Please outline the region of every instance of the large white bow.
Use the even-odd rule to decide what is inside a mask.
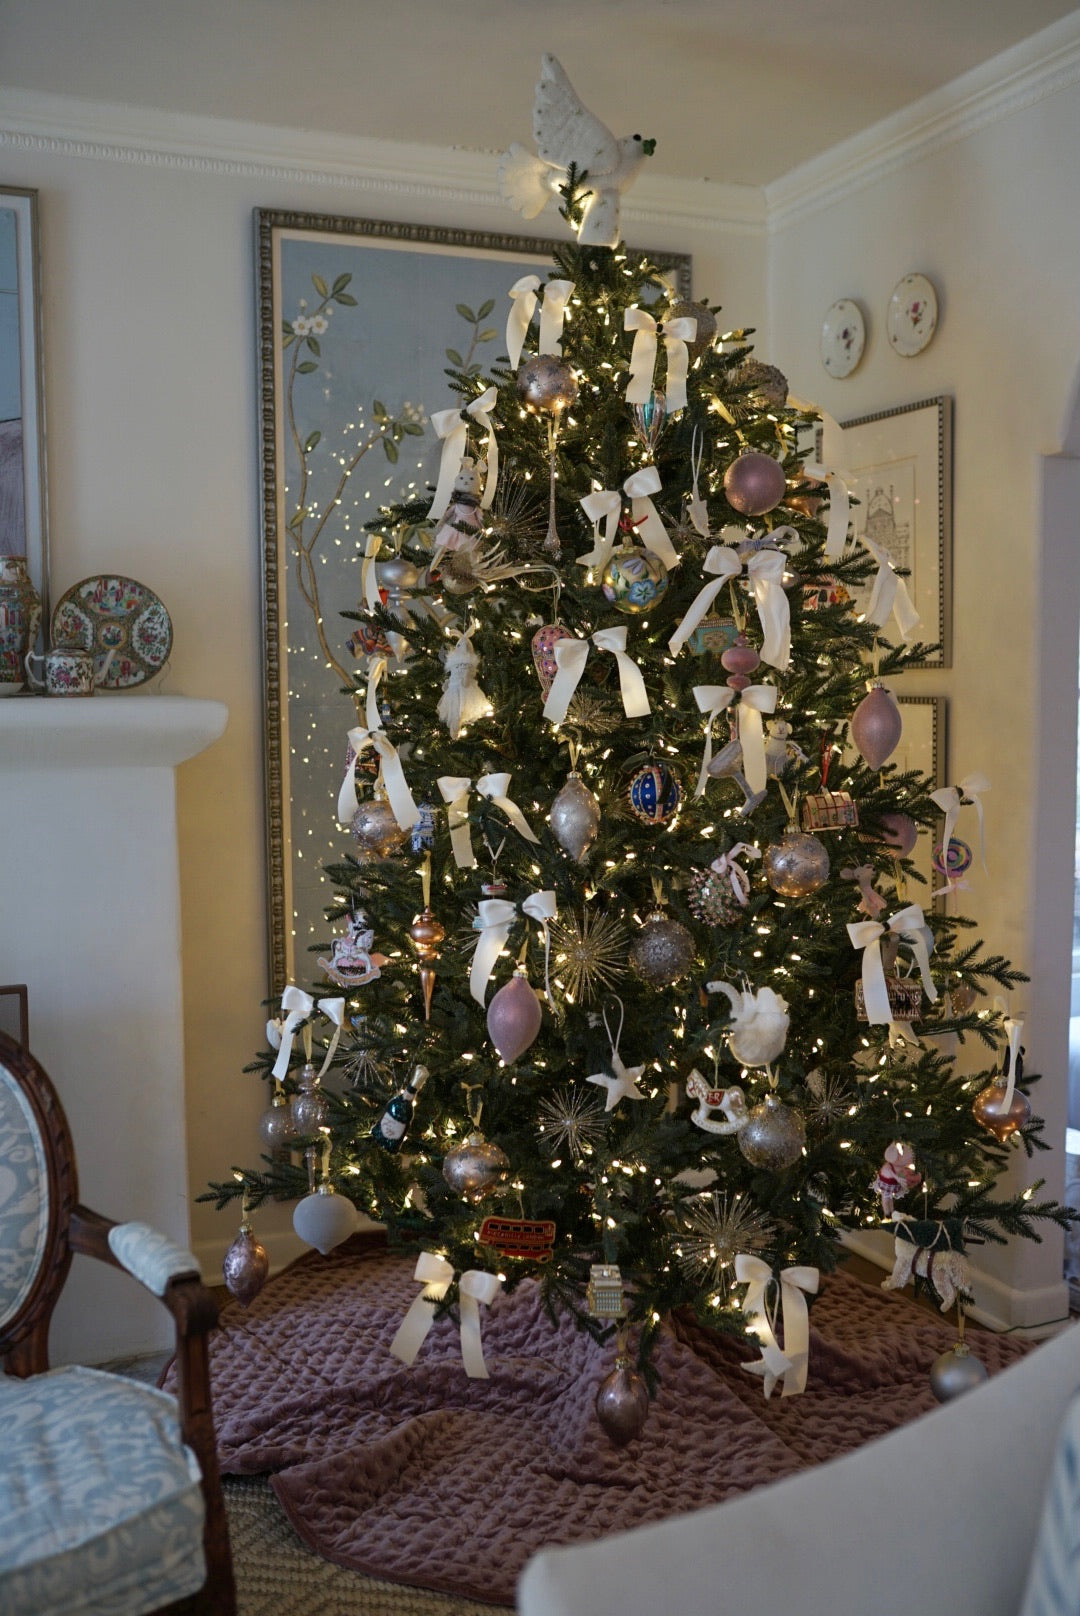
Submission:
[[[687,397],[686,391],[689,360],[687,344],[695,339],[698,321],[692,317],[678,317],[659,323],[643,308],[631,307],[624,311],[624,330],[635,332],[630,365],[630,377],[625,396],[628,403],[645,405],[653,392],[658,330],[664,335],[667,363],[665,387],[666,406],[670,415],[686,407]]]
[[[589,653],[590,641],[569,637],[558,642],[553,649],[557,670],[543,708],[543,716],[557,726],[564,721],[571,700],[583,674]],[[640,669],[626,652],[627,627],[597,630],[591,637],[591,642],[597,649],[611,653],[616,660],[625,715],[631,719],[646,716],[651,710]]]
[[[289,1066],[296,1032],[301,1023],[307,1020],[317,1010],[328,1018],[335,1029],[318,1075],[322,1077],[328,1069],[338,1044],[344,1017],[345,1001],[343,997],[325,998],[318,1001],[291,983],[284,989],[281,1002],[283,1016],[267,1021],[266,1032],[269,1043],[278,1053],[271,1073],[279,1083],[286,1074]]]
[[[442,1300],[454,1278],[454,1267],[442,1256],[429,1252],[421,1252],[413,1276],[425,1287],[413,1301],[390,1345],[390,1352],[408,1366],[412,1365],[434,1321],[434,1302]],[[483,1355],[479,1303],[491,1304],[503,1283],[502,1277],[479,1270],[468,1270],[461,1275],[459,1282],[460,1335],[463,1365],[469,1378],[490,1378]]]
[[[650,496],[660,491],[662,485],[658,470],[653,466],[648,466],[630,475],[624,482],[623,493],[630,499],[634,528],[644,547],[658,555],[670,572],[681,560],[675,549]],[[577,558],[576,564],[600,570],[606,566],[615,548],[622,505],[622,496],[617,490],[599,489],[581,498],[580,504],[594,525],[592,550]]]
[[[979,830],[980,857],[984,870],[986,870],[984,812],[981,795],[991,788],[991,782],[984,774],[976,772],[965,776],[956,787],[945,787],[930,793],[931,799],[945,813],[945,822],[942,844],[941,867],[947,872],[949,848],[960,810],[962,797],[968,798],[976,807]]]
[[[785,672],[789,665],[791,648],[789,600],[781,584],[787,560],[782,551],[767,547],[758,551],[747,560],[746,568],[757,606],[763,634],[763,642],[759,653],[761,660]],[[724,584],[740,576],[744,562],[735,549],[727,545],[713,545],[707,553],[702,569],[712,577],[700,591],[669,641],[669,651],[676,656],[707,614]]]
[[[527,823],[522,812],[509,796],[510,773],[488,773],[474,781],[469,777],[439,777],[437,786],[447,806],[452,851],[458,868],[475,868],[476,858],[472,847],[468,816],[468,798],[473,789],[504,813],[515,830],[526,840],[535,844],[539,839]]]
[[[933,939],[920,906],[911,905],[891,916],[887,928],[877,921],[870,920],[847,924],[852,946],[863,950],[862,979],[867,1018],[871,1025],[892,1025],[893,1019],[881,955],[881,939],[888,931],[908,944],[916,958],[924,990],[931,1002],[935,1002],[939,996],[929,972],[929,952]]]
[[[539,355],[561,355],[561,346],[567,305],[574,290],[574,282],[562,279],[553,279],[546,282],[541,309],[538,348]]]
[[[759,1361],[742,1367],[763,1377],[765,1397],[769,1399],[778,1379],[783,1381],[782,1396],[799,1395],[805,1390],[808,1375],[809,1333],[808,1310],[804,1294],[817,1294],[820,1272],[811,1266],[792,1266],[782,1270],[777,1280],[767,1264],[755,1256],[742,1253],[735,1257],[736,1280],[749,1286],[742,1305],[751,1329],[762,1341],[762,1356]],[[782,1306],[783,1350],[779,1347],[766,1301],[769,1284],[778,1284]]]
[[[532,274],[520,278],[509,290],[511,305],[506,328],[506,344],[510,368],[516,370],[519,362],[523,345],[537,305],[540,280],[538,275]]]
[[[479,902],[477,919],[480,933],[474,952],[470,974],[470,993],[482,1008],[485,1003],[485,992],[498,957],[504,948],[511,929],[517,917],[517,906],[512,902],[501,899],[486,899]],[[552,889],[531,894],[521,905],[521,911],[541,923],[547,943],[550,921],[556,916],[556,895]]]
[[[338,797],[337,814],[340,825],[349,826],[358,809],[355,774],[358,760],[369,745],[379,754],[383,784],[395,818],[401,829],[408,830],[419,821],[420,814],[406,780],[398,752],[381,728],[357,728],[349,730],[347,737],[351,755]]]
[[[739,697],[738,733],[742,749],[744,774],[749,788],[755,795],[767,789],[767,764],[761,713],[775,712],[778,692],[774,685],[750,685],[739,693],[727,686],[693,686],[693,693],[699,709],[707,718],[704,750],[695,796],[701,796],[705,790],[712,753],[713,726],[718,716]]]
[[[470,424],[475,424],[486,432],[485,453],[487,472],[481,507],[488,509],[494,498],[498,475],[498,448],[491,413],[498,399],[497,390],[493,385],[463,409],[451,408],[433,413],[430,418],[433,431],[443,441],[438,482],[427,516],[430,521],[440,521],[450,504],[454,486],[466,449]]]

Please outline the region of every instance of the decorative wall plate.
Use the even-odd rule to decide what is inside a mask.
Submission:
[[[849,299],[842,299],[831,305],[824,318],[821,336],[821,360],[826,372],[835,379],[845,378],[855,370],[861,360],[865,343],[865,325],[862,313],[855,302]]]
[[[95,684],[97,689],[122,689],[142,684],[158,673],[168,659],[172,644],[172,624],[161,600],[147,587],[127,577],[105,575],[88,578],[75,585],[64,594],[53,612],[50,635],[53,645],[80,646],[93,653]]]
[[[937,297],[934,287],[927,277],[918,273],[912,273],[903,277],[893,290],[887,310],[886,327],[888,342],[901,357],[914,357],[927,347],[935,333],[938,315]]]

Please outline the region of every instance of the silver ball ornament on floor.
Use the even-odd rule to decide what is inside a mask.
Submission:
[[[670,918],[661,910],[656,910],[647,916],[642,931],[629,951],[630,964],[643,981],[656,988],[666,987],[688,974],[694,963],[696,948],[692,934],[679,922]]]
[[[770,888],[781,896],[799,898],[811,895],[825,885],[829,878],[830,862],[827,850],[818,837],[789,828],[777,843],[773,844],[766,850],[763,861],[763,869]]]
[[[443,1178],[451,1189],[473,1203],[478,1202],[498,1188],[506,1179],[510,1170],[510,1161],[500,1147],[486,1140],[478,1133],[473,1133],[460,1145],[452,1148],[445,1156],[442,1169]]]
[[[556,841],[577,863],[583,860],[595,842],[600,826],[601,818],[599,802],[580,775],[575,770],[569,776],[552,803],[549,819]]]
[[[616,1360],[615,1366],[600,1384],[596,1399],[597,1419],[614,1446],[623,1447],[640,1435],[648,1413],[649,1401],[648,1391],[643,1377],[633,1369],[629,1358],[621,1355]]]
[[[519,400],[531,413],[560,414],[574,404],[578,393],[578,383],[570,366],[557,355],[540,355],[526,359],[517,372],[516,389]]]
[[[795,1163],[801,1155],[806,1139],[805,1124],[800,1114],[784,1104],[774,1094],[768,1094],[762,1102],[750,1110],[746,1122],[737,1135],[740,1152],[752,1166],[780,1172]]]
[[[984,1364],[971,1353],[965,1342],[958,1342],[955,1346],[939,1356],[931,1367],[930,1376],[930,1387],[937,1402],[947,1402],[985,1382],[988,1378],[988,1372]]]

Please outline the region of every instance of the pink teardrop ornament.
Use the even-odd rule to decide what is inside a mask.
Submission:
[[[514,976],[496,992],[490,1003],[487,1013],[487,1030],[495,1049],[505,1064],[510,1065],[533,1044],[540,1030],[542,1022],[542,1010],[536,994],[523,973],[515,972]]]
[[[559,624],[548,624],[538,628],[532,637],[531,644],[532,656],[543,694],[546,699],[558,670],[555,654],[555,650],[559,642],[573,637],[569,629]]]
[[[900,741],[903,725],[900,709],[894,697],[884,685],[875,682],[854,713],[850,726],[852,740],[866,763],[872,769],[880,769],[892,755]]]

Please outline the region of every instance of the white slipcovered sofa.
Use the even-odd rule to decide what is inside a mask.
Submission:
[[[782,1616],[789,1611],[819,1616],[1076,1616],[1080,1609],[1080,1401],[1069,1407],[1080,1386],[1080,1325],[1071,1327],[977,1389],[839,1460],[707,1509],[575,1547],[544,1549],[529,1562],[518,1585],[519,1616]],[[1057,1454],[1057,1469],[1045,1516],[1043,1508]]]

